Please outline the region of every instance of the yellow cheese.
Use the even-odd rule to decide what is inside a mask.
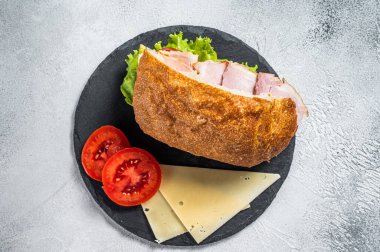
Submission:
[[[240,210],[242,211],[250,208],[250,204],[249,204],[242,209]]]
[[[165,241],[173,238],[188,231],[183,225],[174,212],[170,206],[160,192],[159,190],[153,197],[146,202],[141,205],[153,232],[156,238],[156,242],[161,243]],[[250,208],[250,204],[241,209],[244,210]]]
[[[194,238],[197,243],[201,242],[214,232],[234,216],[271,185],[281,177],[277,174],[261,173],[241,171],[235,171],[210,169],[191,167],[160,165],[163,173],[160,191],[181,222]]]
[[[187,231],[160,192],[158,191],[153,197],[146,202],[142,204],[143,210],[147,218],[149,223],[158,243],[160,243],[175,237],[186,232]]]

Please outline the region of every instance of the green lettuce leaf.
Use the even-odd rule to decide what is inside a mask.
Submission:
[[[247,67],[251,72],[256,73],[258,68],[258,65],[256,65],[252,67],[251,68],[248,64],[248,62],[242,62],[241,64]]]
[[[168,40],[167,45],[162,46],[162,41],[157,42],[154,49],[159,50],[163,48],[171,48],[183,51],[187,51],[198,55],[198,60],[201,61],[212,60],[217,61],[217,54],[211,44],[212,40],[207,37],[202,37],[200,36],[195,39],[195,41],[186,39],[183,39],[183,32],[178,33],[170,34]]]
[[[158,51],[162,49],[162,41],[157,41],[159,42],[155,43],[154,47],[156,51]]]
[[[200,55],[198,57],[199,62],[200,61],[204,61],[209,60],[217,61],[217,54],[211,44],[212,40],[210,38],[206,37],[202,38],[201,36],[195,39],[195,41],[190,41],[189,44],[192,53]]]
[[[126,57],[128,57],[125,61],[127,65],[127,70],[126,68],[127,73],[120,88],[122,93],[124,96],[127,103],[132,106],[133,100],[133,92],[137,75],[138,56],[144,51],[145,47],[146,46],[140,45],[139,51],[135,50],[130,54]]]
[[[183,33],[181,32],[177,33],[179,34],[173,33],[175,34],[170,34],[169,36],[167,45],[163,47],[169,48],[172,48],[183,51],[191,51],[191,49],[188,42],[188,39],[183,39]]]

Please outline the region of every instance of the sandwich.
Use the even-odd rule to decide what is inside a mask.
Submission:
[[[301,120],[308,115],[308,111],[299,94],[285,79],[280,79],[273,74],[257,71],[259,66],[249,67],[247,63],[237,63],[225,59],[219,60],[216,53],[211,45],[211,39],[199,37],[194,41],[183,40],[183,33],[170,35],[167,46],[162,46],[162,42],[157,43],[154,50],[141,46],[139,50],[128,56],[128,72],[121,87],[122,92],[126,98],[127,103],[133,106],[136,121],[143,132],[168,145],[199,156],[242,167],[251,167],[271,159],[285,149],[294,135]]]

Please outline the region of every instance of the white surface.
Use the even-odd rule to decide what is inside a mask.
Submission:
[[[0,5],[0,160],[0,249],[5,251],[159,251],[167,249],[143,241],[121,230],[104,216],[102,212],[91,199],[79,175],[72,148],[73,114],[80,94],[87,80],[98,64],[119,45],[140,33],[159,27],[177,24],[203,25],[218,28],[238,37],[258,50],[277,71],[298,88],[309,108],[311,116],[300,125],[290,174],[273,203],[258,220],[236,235],[215,244],[202,247],[203,251],[378,251],[380,246],[380,100],[380,71],[379,2],[374,0],[343,4],[336,1],[313,3],[309,1],[260,1],[256,2],[218,1],[138,1],[131,3],[124,1],[27,1],[1,0]]]

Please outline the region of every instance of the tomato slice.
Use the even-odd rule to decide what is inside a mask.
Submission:
[[[104,167],[102,175],[103,187],[104,191],[112,201],[119,205],[126,206],[134,206],[145,202],[151,198],[158,190],[161,182],[161,170],[159,165],[155,158],[146,151],[138,148],[128,148],[120,151],[109,159]]]
[[[81,158],[83,167],[88,175],[95,180],[102,181],[102,170],[106,162],[109,158],[120,150],[125,148],[130,147],[129,141],[122,131],[112,126],[106,125],[108,126],[103,126],[94,131],[91,135],[87,140],[83,148]]]

